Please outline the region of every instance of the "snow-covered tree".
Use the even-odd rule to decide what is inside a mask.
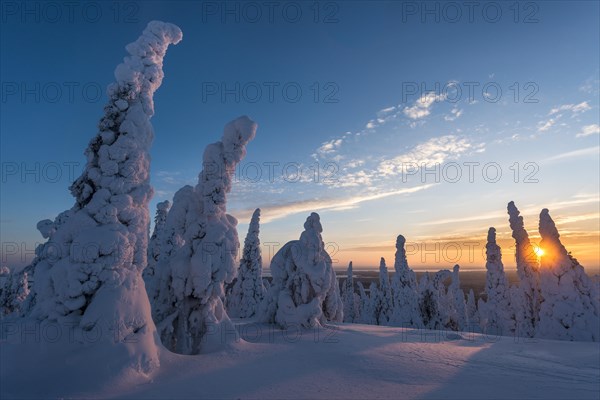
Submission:
[[[399,235],[396,241],[396,246],[395,261],[394,265],[395,271],[392,282],[393,310],[391,321],[392,325],[408,327],[420,327],[422,323],[419,310],[418,297],[418,287],[415,273],[408,265],[405,248],[405,236]]]
[[[438,328],[441,324],[438,307],[437,290],[433,287],[433,283],[428,272],[426,272],[420,280],[419,285],[420,292],[419,303],[421,318],[425,328],[432,329]]]
[[[515,320],[513,308],[511,304],[511,294],[508,281],[503,267],[501,250],[496,241],[496,230],[492,226],[488,231],[486,250],[486,284],[485,288],[486,302],[480,299],[479,308],[480,323],[483,331],[490,334],[507,335],[515,333]]]
[[[379,284],[377,288],[377,294],[375,302],[376,316],[377,324],[380,325],[389,325],[393,310],[393,300],[388,270],[386,264],[385,259],[381,256],[379,271]]]
[[[168,200],[157,204],[154,229],[149,241],[148,248],[148,264],[143,272],[143,276],[145,283],[147,292],[150,299],[155,298],[156,285],[158,281],[155,270],[159,260],[166,238],[166,230],[165,228],[167,215],[171,205]]]
[[[173,291],[171,271],[169,265],[171,257],[185,244],[184,236],[186,228],[189,207],[193,200],[194,196],[194,187],[187,185],[180,189],[175,193],[171,207],[166,215],[167,219],[162,230],[162,240],[156,244],[160,246],[154,269],[154,274],[145,276],[148,294],[152,310],[152,317],[154,321],[163,321],[172,314],[173,303],[172,299],[176,296]]]
[[[221,141],[208,145],[203,154],[203,169],[199,175],[198,184],[193,188],[186,186],[176,193],[165,224],[167,241],[164,251],[169,256],[162,259],[163,250],[156,268],[159,279],[156,296],[153,300],[153,313],[163,344],[172,351],[183,354],[196,354],[217,348],[228,341],[237,339],[233,326],[224,308],[224,284],[232,282],[236,271],[235,265],[239,244],[237,229],[237,220],[226,212],[227,195],[231,190],[233,177],[236,167],[246,154],[246,146],[255,136],[257,125],[244,115],[228,123],[225,127]]]
[[[516,315],[516,334],[519,336],[530,337],[534,336],[538,320],[541,301],[539,277],[539,263],[533,246],[530,241],[528,234],[524,227],[523,217],[519,215],[520,213],[513,201],[508,203],[508,210],[510,226],[512,230],[512,236],[515,240],[516,246],[516,263],[519,282],[515,289],[511,298]]]
[[[376,325],[377,321],[375,316],[375,312],[372,299],[365,289],[363,283],[357,280],[357,286],[359,290],[360,303],[359,310],[358,322],[364,324]]]
[[[342,294],[344,322],[350,323],[355,322],[358,313],[357,306],[357,296],[354,290],[354,281],[353,276],[352,261],[350,261],[348,266],[347,273],[347,277],[344,283]]]
[[[137,40],[125,47],[129,54],[115,70],[116,82],[108,87],[108,101],[98,127],[99,131],[89,144],[85,152],[87,163],[83,172],[69,188],[76,201],[72,208],[59,214],[54,221],[46,220],[38,222],[38,229],[47,242],[36,248],[36,258],[31,267],[34,272],[34,294],[36,298],[30,314],[40,321],[67,321],[71,324],[75,323],[74,336],[79,337],[82,331],[97,330],[104,333],[93,345],[98,346],[106,345],[104,354],[116,368],[126,354],[125,364],[118,367],[133,367],[136,371],[147,372],[159,365],[154,326],[141,272],[147,266],[147,254],[149,219],[148,203],[153,193],[149,179],[149,152],[154,133],[150,120],[154,113],[153,95],[163,80],[163,60],[168,46],[179,42],[182,37],[181,30],[174,25],[152,20]]]
[[[455,265],[453,269],[451,282],[448,288],[447,299],[449,320],[446,327],[452,330],[459,331],[466,329],[467,325],[467,313],[464,292],[460,286],[459,265]]]
[[[443,329],[449,320],[447,309],[446,298],[447,295],[444,283],[451,275],[450,270],[440,270],[431,277],[428,271],[424,274],[419,283],[419,307],[423,324],[425,328],[432,329]]]
[[[467,318],[469,329],[473,329],[479,326],[480,322],[479,314],[476,303],[473,289],[470,289],[467,298],[467,302],[466,306],[467,312]]]
[[[265,288],[262,281],[262,258],[260,245],[259,232],[260,209],[256,209],[253,214],[249,226],[248,233],[245,239],[243,252],[236,280],[231,291],[226,299],[228,314],[233,317],[248,318],[253,316],[257,313],[259,305],[265,294]]]
[[[6,267],[2,267],[0,270],[0,317],[14,313],[18,314],[22,312],[23,308],[22,306],[30,292],[28,281],[28,275],[26,271],[16,272],[11,271]]]
[[[583,341],[600,341],[600,333],[599,306],[596,300],[595,286],[578,261],[570,255],[560,241],[560,236],[554,222],[549,214],[548,209],[543,209],[540,215],[539,230],[541,237],[540,246],[544,252],[541,257],[541,280],[540,284],[543,301],[541,305],[537,336],[541,338]]]
[[[384,307],[383,293],[376,282],[371,282],[369,288],[370,308],[373,315],[373,324],[378,325],[383,325],[388,322],[386,318],[385,320],[385,315],[383,311]]]
[[[284,328],[291,326],[314,327],[329,321],[341,322],[343,318],[343,307],[336,275],[332,267],[332,260],[326,251],[321,235],[322,229],[319,214],[313,213],[306,220],[300,239],[288,242],[274,255],[270,266],[273,279],[271,288],[260,307],[260,320],[271,323],[275,323]]]

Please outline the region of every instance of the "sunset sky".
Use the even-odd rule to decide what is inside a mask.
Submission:
[[[258,133],[237,173],[228,209],[240,222],[238,229],[241,242],[246,235],[248,218],[257,206],[263,210],[261,238],[265,263],[283,243],[298,238],[311,211],[319,212],[324,229],[323,236],[337,268],[344,268],[350,259],[356,267],[376,267],[383,255],[392,267],[396,235],[403,234],[407,239],[410,265],[417,270],[449,268],[458,262],[465,270],[484,267],[485,237],[490,226],[496,227],[506,269],[515,269],[506,204],[513,199],[534,242],[538,240],[537,226],[540,210],[548,208],[559,229],[563,243],[590,272],[597,273],[600,262],[600,158],[599,135],[600,35],[599,2],[530,2],[536,7],[516,11],[502,2],[497,21],[477,8],[470,22],[466,8],[456,23],[450,10],[439,9],[431,15],[394,1],[373,9],[365,2],[314,3],[298,1],[299,15],[281,4],[270,15],[267,9],[249,10],[234,1],[230,14],[197,2],[140,2],[135,9],[113,10],[107,1],[96,22],[76,11],[71,21],[65,11],[58,20],[20,21],[28,16],[3,10],[0,36],[2,96],[1,129],[2,189],[0,193],[2,264],[19,267],[31,260],[34,244],[43,240],[34,226],[40,219],[51,218],[74,204],[68,190],[71,178],[78,176],[86,162],[82,152],[93,135],[105,101],[104,90],[125,53],[124,46],[134,40],[149,20],[160,19],[180,25],[185,38],[166,55],[164,83],[155,96],[155,139],[152,151],[152,182],[156,190],[150,213],[158,201],[169,200],[182,185],[196,183],[204,146],[220,139],[224,124],[244,113],[259,123]]]

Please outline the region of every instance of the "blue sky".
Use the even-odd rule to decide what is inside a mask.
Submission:
[[[169,198],[183,185],[195,183],[204,146],[219,139],[225,122],[245,113],[259,123],[259,131],[238,171],[228,210],[240,220],[240,238],[245,237],[247,218],[255,207],[263,208],[262,238],[266,261],[271,250],[299,236],[308,212],[319,211],[324,227],[323,237],[339,268],[352,259],[358,267],[376,266],[381,255],[393,263],[395,235],[403,233],[411,244],[409,260],[415,268],[482,267],[481,255],[488,226],[496,226],[508,268],[513,265],[505,204],[513,199],[524,214],[527,229],[536,240],[538,211],[547,206],[557,222],[567,248],[592,270],[599,265],[599,36],[599,2],[519,2],[480,2],[471,15],[463,2],[455,10],[440,2],[255,2],[146,2],[88,2],[71,10],[66,3],[54,2],[55,10],[40,2],[2,4],[0,73],[2,82],[1,139],[2,176],[1,209],[2,262],[17,266],[29,260],[35,242],[42,240],[34,224],[71,206],[69,164],[78,176],[84,164],[83,150],[92,137],[104,103],[104,88],[112,81],[115,66],[123,59],[125,45],[136,38],[149,20],[158,19],[178,24],[184,32],[183,42],[169,50],[164,64],[165,79],[155,98],[155,140],[152,152],[152,181],[156,191],[152,205]],[[439,177],[411,169],[421,163],[440,168]],[[231,12],[222,16],[223,6]]]

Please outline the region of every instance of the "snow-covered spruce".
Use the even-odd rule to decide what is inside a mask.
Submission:
[[[83,173],[69,188],[76,201],[72,208],[59,214],[54,221],[46,220],[38,222],[38,229],[48,241],[37,248],[33,263],[35,304],[30,314],[38,320],[63,322],[75,325],[73,336],[77,339],[83,331],[100,332],[98,339],[92,342],[93,346],[106,345],[102,354],[107,357],[107,368],[131,367],[138,371],[149,372],[159,365],[156,333],[141,273],[147,262],[148,226],[148,203],[153,193],[149,180],[149,151],[154,135],[150,119],[154,113],[153,96],[163,80],[163,60],[168,46],[179,42],[182,38],[181,30],[177,26],[152,20],[136,41],[125,47],[129,54],[115,70],[116,82],[110,85],[107,92],[109,100],[99,124],[99,132],[90,142],[85,152],[87,163]]]
[[[248,318],[254,316],[258,310],[258,306],[264,297],[265,293],[265,289],[262,279],[262,258],[260,245],[259,232],[260,209],[256,209],[253,214],[250,222],[247,235],[245,239],[244,246],[236,281],[226,299],[227,313],[233,317]]]
[[[358,323],[365,324],[375,325],[377,324],[374,312],[373,301],[369,295],[364,287],[363,283],[361,281],[357,281],[357,286],[359,290],[360,304],[358,309],[359,314],[357,320]],[[371,287],[376,291],[376,284],[372,281]],[[369,293],[374,293],[371,289]]]
[[[446,297],[447,295],[444,281],[451,277],[451,272],[448,270],[440,270],[431,277],[428,271],[424,274],[419,283],[419,307],[422,321],[425,328],[430,329],[444,329],[449,319],[447,310]]]
[[[541,338],[582,341],[600,341],[599,305],[596,301],[596,288],[590,278],[576,259],[570,255],[560,241],[560,236],[554,222],[549,214],[548,209],[543,209],[540,214],[539,229],[541,239],[540,246],[544,251],[540,262],[541,277],[540,286],[543,299],[536,336]]]
[[[147,291],[152,309],[152,317],[154,321],[163,321],[172,314],[174,293],[173,288],[171,284],[172,280],[169,264],[171,257],[185,244],[184,235],[186,228],[188,212],[194,200],[194,187],[187,185],[180,189],[175,193],[171,207],[167,215],[167,219],[163,228],[164,232],[164,240],[161,241],[153,277],[146,276]]]
[[[501,250],[496,241],[496,230],[492,226],[488,231],[486,249],[486,281],[485,290],[486,300],[480,299],[479,304],[479,314],[481,327],[485,333],[492,335],[511,335],[515,333],[515,319],[513,307],[511,304],[511,293],[506,275],[503,267]]]
[[[155,283],[155,269],[161,254],[161,250],[166,239],[166,231],[165,226],[168,212],[171,206],[170,202],[167,200],[157,204],[154,229],[149,241],[148,248],[148,264],[143,272],[143,276],[146,286],[146,288],[150,298],[153,298],[154,289],[152,287]]]
[[[418,287],[415,273],[408,265],[405,248],[406,239],[402,235],[398,235],[396,242],[395,264],[394,262],[395,273],[392,280],[393,310],[391,318],[391,324],[395,326],[410,327],[421,327],[422,323],[419,310],[418,299]]]
[[[480,323],[480,319],[478,310],[473,289],[470,289],[467,298],[467,303],[466,305],[467,313],[468,331],[474,331],[478,328]]]
[[[519,215],[520,213],[512,200],[507,206],[512,236],[515,240],[516,246],[516,263],[519,282],[513,291],[512,301],[516,316],[516,335],[526,337],[534,337],[538,320],[541,300],[539,281],[539,263],[532,244],[531,243],[527,232],[524,227],[523,217]]]
[[[393,310],[393,301],[390,282],[389,275],[385,259],[381,256],[379,271],[379,283],[376,293],[370,293],[374,300],[375,317],[378,325],[389,325]]]
[[[467,312],[464,292],[460,286],[459,265],[454,265],[452,273],[452,279],[448,289],[446,302],[447,306],[448,320],[446,324],[446,328],[456,331],[461,331],[467,328]]]
[[[336,275],[332,267],[332,261],[325,249],[321,235],[322,229],[319,215],[312,212],[304,224],[304,230],[299,239],[286,243],[274,256],[270,266],[273,279],[271,287],[260,308],[260,320],[264,322],[275,323],[284,329],[290,327],[313,327],[321,325],[328,321],[342,322],[343,318],[343,307]]]
[[[12,271],[7,267],[0,267],[0,318],[7,315],[17,315],[23,312],[23,304],[30,293],[28,281],[28,275],[26,271],[16,272]]]
[[[354,290],[354,286],[353,271],[352,261],[350,261],[348,266],[347,273],[347,277],[344,283],[342,292],[343,310],[344,318],[344,322],[349,323],[355,322],[358,315],[358,305],[360,301]]]
[[[257,124],[244,115],[228,123],[225,127],[221,141],[207,145],[203,157],[203,169],[199,176],[198,184],[194,188],[187,186],[179,190],[174,197],[165,226],[167,241],[161,253],[157,267],[158,282],[156,296],[152,300],[153,315],[164,346],[173,351],[182,354],[194,354],[215,349],[238,337],[223,305],[224,283],[231,283],[236,273],[236,258],[239,247],[237,220],[226,212],[227,193],[231,191],[232,180],[236,167],[246,154],[246,146],[255,136]]]

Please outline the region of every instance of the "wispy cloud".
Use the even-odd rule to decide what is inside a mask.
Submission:
[[[597,194],[587,194],[565,201],[556,201],[543,204],[531,204],[524,207],[518,207],[522,215],[538,215],[543,208],[547,208],[551,211],[562,210],[585,204],[596,203],[600,200]],[[473,216],[452,218],[437,220],[420,222],[420,226],[433,226],[453,224],[463,224],[466,222],[489,221],[508,221],[508,214],[504,210],[500,210]],[[591,214],[587,214],[575,215],[562,217],[560,216],[554,216],[557,222],[564,223],[576,222],[598,218],[600,214],[596,213]]]
[[[591,76],[583,82],[583,83],[579,88],[580,91],[588,94],[597,95],[600,91],[600,81],[597,77],[593,76]]]
[[[399,115],[399,108],[396,106],[390,106],[377,111],[376,118],[369,121],[365,126],[368,131],[373,130],[389,122],[397,119]]]
[[[600,125],[596,124],[590,124],[592,125],[587,125],[583,127],[581,132],[577,134],[576,133],[576,137],[585,137],[590,136],[596,134],[600,134]]]
[[[556,125],[563,116],[565,112],[570,113],[571,117],[575,117],[591,109],[591,107],[586,100],[577,104],[566,104],[555,107],[550,110],[548,114],[549,118],[548,119],[539,121],[537,127],[537,132],[543,132],[547,131],[551,128]]]
[[[473,150],[477,151],[483,148],[483,144],[474,145],[468,138],[451,135],[432,138],[423,143],[419,144],[410,151],[390,159],[382,161],[377,168],[378,173],[383,176],[395,176],[403,173],[403,169],[406,165],[413,164],[421,165],[424,164],[431,166],[435,164],[440,164],[450,159],[455,159],[464,154]]]
[[[600,155],[600,146],[596,146],[594,147],[581,149],[567,152],[556,155],[545,159],[544,161],[546,162],[559,161],[572,158],[593,155]]]
[[[323,142],[321,146],[316,150],[319,155],[324,156],[322,155],[327,155],[335,153],[341,146],[343,142],[343,138],[339,138],[337,139],[333,139],[329,141],[325,142]]]
[[[463,109],[453,108],[450,114],[444,116],[444,120],[449,121],[453,121],[457,119],[463,114]]]
[[[585,101],[578,104],[569,104],[561,105],[552,109],[551,110],[548,115],[554,115],[560,112],[569,111],[573,113],[573,115],[577,115],[586,111],[590,110],[591,108],[587,102]]]
[[[553,118],[551,118],[545,121],[540,121],[537,128],[538,132],[544,132],[548,130],[557,123],[557,119]]]
[[[478,215],[469,217],[453,218],[444,219],[431,221],[421,222],[420,225],[425,226],[433,226],[449,224],[454,224],[464,222],[468,222],[490,220],[502,218],[507,215],[499,211],[497,212],[482,214]]]
[[[415,120],[423,118],[430,115],[432,105],[436,102],[444,101],[446,98],[446,94],[437,94],[434,92],[429,92],[424,94],[410,107],[405,107],[402,112],[409,118]]]
[[[395,111],[396,109],[396,107],[395,106],[391,106],[380,110],[377,114],[379,116],[384,116],[389,114]]]
[[[360,204],[366,202],[394,196],[411,194],[432,187],[436,184],[427,184],[393,191],[381,192],[369,195],[360,195],[349,197],[315,200],[302,200],[280,205],[268,205],[261,207],[261,223],[266,223],[292,215],[297,213],[326,211],[340,211],[355,208]],[[254,209],[249,209],[231,212],[237,217],[245,222],[249,221]]]
[[[600,218],[600,214],[598,213],[586,213],[588,214],[583,214],[567,216],[560,216],[556,218],[555,219],[556,223],[559,224],[564,224],[584,221],[593,220],[599,220]]]

